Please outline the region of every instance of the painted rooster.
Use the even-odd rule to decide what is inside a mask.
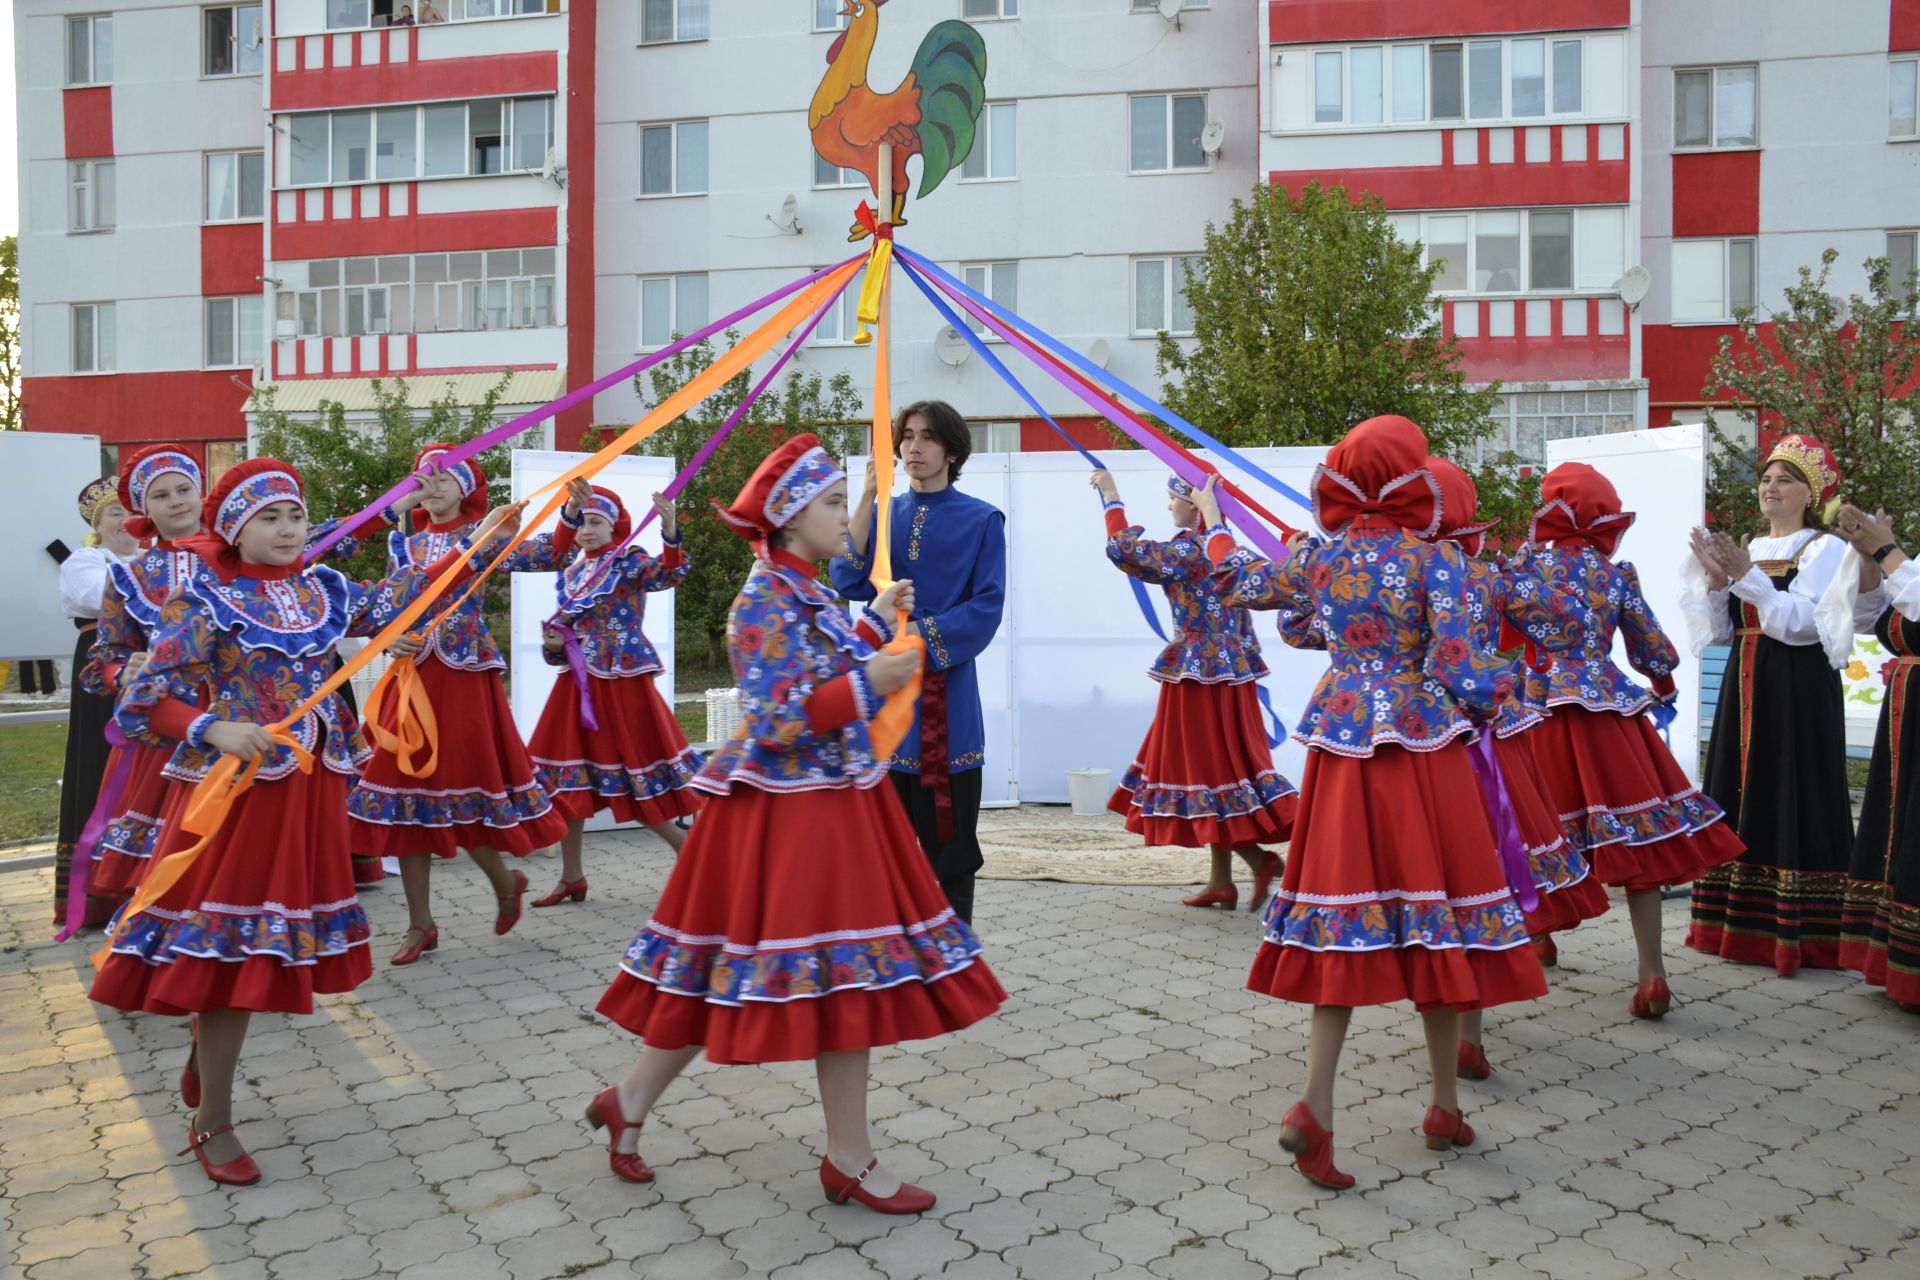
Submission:
[[[917,198],[927,197],[970,153],[983,103],[987,56],[983,40],[973,26],[953,19],[935,25],[920,45],[905,79],[892,92],[876,92],[868,83],[868,66],[878,33],[878,9],[887,0],[847,0],[842,12],[851,21],[828,51],[829,69],[812,99],[808,122],[816,151],[831,164],[858,171],[868,179],[877,197],[880,189],[880,145],[892,144],[892,223],[900,226],[908,189],[907,161],[916,154],[923,160]],[[871,233],[857,222],[850,230],[849,240],[858,241]]]

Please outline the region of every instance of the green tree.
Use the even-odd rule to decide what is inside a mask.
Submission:
[[[20,400],[21,316],[19,302],[18,237],[10,234],[0,239],[0,430],[18,429],[21,425]]]
[[[710,502],[729,505],[762,459],[789,435],[813,431],[835,457],[865,451],[865,426],[855,421],[863,406],[851,378],[843,372],[829,379],[796,370],[757,399],[736,428],[678,498],[686,550],[695,570],[675,592],[676,658],[685,667],[725,669],[725,630],[728,611],[751,567],[752,551],[711,509]],[[741,404],[753,386],[753,377],[745,371],[729,380],[693,410],[650,437],[636,452],[672,458],[676,468],[682,467]],[[710,366],[718,353],[712,342],[704,341],[634,379],[635,390],[647,405],[658,405]],[[603,443],[597,430],[580,447],[591,451]],[[738,332],[726,333],[727,350],[739,342]]]
[[[1762,320],[1752,307],[1738,313],[1739,338],[1722,337],[1703,395],[1756,422],[1768,435],[1798,433],[1819,437],[1834,450],[1842,477],[1841,496],[1868,510],[1885,509],[1895,518],[1903,542],[1920,541],[1920,443],[1911,408],[1912,381],[1920,354],[1920,332],[1915,332],[1915,289],[1920,277],[1896,280],[1886,257],[1866,259],[1867,292],[1841,301],[1827,290],[1837,250],[1823,252],[1818,269],[1803,265],[1785,293],[1785,306]],[[1758,443],[1737,435],[1709,409],[1707,421],[1714,447],[1709,467],[1708,504],[1714,526],[1744,537],[1762,526],[1757,504]]]
[[[1231,447],[1333,444],[1366,418],[1397,413],[1422,425],[1433,451],[1480,471],[1483,519],[1501,518],[1504,527],[1522,527],[1538,482],[1522,477],[1509,454],[1482,467],[1479,444],[1491,431],[1490,416],[1498,403],[1499,385],[1469,386],[1456,342],[1444,334],[1431,288],[1440,265],[1424,266],[1420,246],[1396,239],[1379,198],[1310,183],[1298,195],[1262,182],[1243,200],[1235,200],[1223,224],[1207,224],[1204,255],[1188,267],[1183,288],[1195,319],[1191,342],[1160,333],[1157,360],[1166,405]]]

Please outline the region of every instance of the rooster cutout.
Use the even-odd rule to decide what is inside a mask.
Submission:
[[[868,66],[878,33],[878,9],[887,0],[847,0],[841,12],[851,21],[828,51],[829,68],[812,100],[808,121],[816,151],[828,162],[863,174],[878,197],[880,189],[880,145],[892,144],[892,224],[902,225],[908,187],[907,161],[914,154],[922,158],[921,182],[916,198],[925,199],[971,152],[983,103],[987,55],[984,42],[972,25],[954,19],[934,25],[920,45],[905,79],[892,92],[876,92],[868,83]],[[857,222],[847,238],[857,242],[872,233]]]

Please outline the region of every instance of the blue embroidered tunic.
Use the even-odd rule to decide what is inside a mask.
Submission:
[[[974,660],[990,645],[1002,618],[1006,577],[1005,516],[998,508],[949,487],[930,492],[908,491],[892,499],[891,558],[894,576],[913,581],[916,601],[915,616],[927,643],[927,670],[946,673],[949,773],[977,769],[984,763],[985,733]],[[873,533],[864,547],[854,548],[849,538],[847,556],[831,560],[828,574],[835,589],[848,600],[869,601],[877,595],[870,581]],[[921,772],[919,715],[889,762],[891,769],[913,774]]]
[[[1123,505],[1116,502],[1105,504],[1109,533],[1106,549],[1108,559],[1130,577],[1161,587],[1168,601],[1177,633],[1148,670],[1155,681],[1242,684],[1268,675],[1247,609],[1226,602],[1224,581],[1218,578],[1196,531],[1186,530],[1168,542],[1145,539],[1143,527],[1127,525]],[[1235,549],[1224,565],[1236,569],[1253,564],[1258,558],[1245,549]]]
[[[1386,743],[1417,751],[1434,751],[1492,719],[1498,700],[1511,690],[1511,671],[1474,642],[1467,558],[1455,544],[1425,544],[1403,529],[1380,526],[1364,517],[1328,543],[1299,549],[1282,566],[1259,560],[1223,569],[1228,602],[1249,608],[1278,610],[1281,636],[1293,647],[1328,650],[1332,662],[1313,694],[1294,737],[1307,746],[1351,757],[1366,757]],[[1222,561],[1232,550],[1231,534],[1209,530],[1209,557]]]
[[[95,641],[79,681],[84,690],[102,696],[118,696],[117,676],[133,654],[147,650],[150,636],[158,624],[161,607],[173,592],[199,565],[199,556],[191,551],[157,546],[139,553],[132,561],[112,564]]]
[[[1590,710],[1636,715],[1672,698],[1678,654],[1644,598],[1636,570],[1629,562],[1613,562],[1588,545],[1536,549],[1521,561],[1548,588],[1567,592],[1576,600],[1581,633],[1575,644],[1556,653],[1553,668],[1545,675],[1529,674],[1528,700],[1545,706],[1578,705]],[[1629,665],[1653,681],[1653,693],[1629,678],[1612,660],[1615,631],[1623,634]]]
[[[1502,567],[1469,556],[1469,613],[1475,645],[1494,656],[1502,649],[1502,623],[1547,652],[1559,652],[1578,644],[1584,633],[1580,600],[1564,587],[1548,588],[1523,563]],[[1523,659],[1508,664],[1514,695],[1501,701],[1493,724],[1496,735],[1505,739],[1538,724],[1544,715],[1540,707],[1521,696],[1526,683]]]
[[[636,544],[595,557],[575,552],[571,535],[578,522],[570,523],[564,513],[549,554],[563,565],[556,581],[557,611],[577,636],[590,674],[610,679],[658,673],[664,669],[656,651],[643,633],[646,593],[673,589],[686,579],[691,567],[678,536],[664,540],[663,554],[656,559]],[[566,665],[564,656],[546,654],[549,665]]]
[[[480,671],[504,669],[506,665],[484,620],[484,593],[477,592],[455,608],[454,603],[465,593],[450,593],[434,604],[420,628],[433,624],[420,660],[435,658],[453,669]],[[389,533],[387,570],[390,575],[430,565],[449,555],[469,552],[477,522],[455,521],[443,526],[435,525],[409,535],[396,530]],[[561,569],[564,557],[556,548],[554,535],[540,534],[528,538],[500,565],[504,572],[549,572]]]
[[[742,729],[715,751],[692,785],[704,791],[725,794],[737,783],[775,792],[874,787],[886,772],[886,763],[875,758],[869,722],[883,704],[867,677],[864,664],[893,637],[888,623],[868,608],[857,625],[850,621],[834,595],[811,575],[811,565],[777,549],[772,563],[758,560],[729,613],[728,649],[741,697]]]
[[[128,739],[157,747],[177,746],[163,773],[170,778],[192,782],[204,777],[221,753],[205,743],[204,733],[217,719],[267,724],[280,721],[333,673],[333,649],[344,635],[372,635],[392,620],[444,565],[414,567],[374,584],[357,583],[324,564],[278,578],[239,577],[224,583],[209,567],[200,564],[161,608],[146,667],[128,685],[115,715]],[[329,768],[351,776],[372,756],[344,699],[336,691],[292,727],[294,738]],[[281,745],[258,773],[261,780],[285,778],[298,766],[292,750]],[[212,695],[207,710],[188,718],[204,687]]]

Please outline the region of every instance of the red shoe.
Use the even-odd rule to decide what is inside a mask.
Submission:
[[[209,1139],[233,1131],[233,1124],[228,1124],[207,1132],[198,1132],[196,1116],[190,1118],[188,1134],[189,1146],[176,1154],[181,1155],[194,1154],[208,1177],[215,1183],[236,1186],[247,1186],[260,1182],[261,1174],[257,1166],[248,1154],[244,1152],[234,1160],[218,1165],[211,1164],[204,1153],[203,1144]]]
[[[1255,871],[1252,897],[1248,908],[1249,912],[1257,913],[1262,910],[1268,899],[1273,878],[1284,870],[1284,860],[1277,854],[1269,851],[1260,868]]]
[[[1353,1187],[1356,1179],[1334,1168],[1332,1157],[1332,1132],[1321,1127],[1303,1101],[1295,1103],[1284,1118],[1279,1140],[1282,1148],[1295,1155],[1295,1168],[1308,1180],[1329,1189],[1342,1190]]]
[[[184,1104],[190,1109],[197,1109],[201,1101],[201,1082],[197,1070],[197,1014],[192,1014],[189,1019],[191,1043],[190,1055],[180,1074],[179,1081],[180,1095]]]
[[[1668,1012],[1671,1002],[1671,994],[1666,978],[1651,979],[1638,987],[1630,1003],[1629,1010],[1632,1016],[1640,1019],[1657,1020]]]
[[[821,1185],[830,1203],[845,1204],[851,1199],[881,1214],[906,1215],[923,1213],[937,1202],[934,1194],[914,1185],[905,1183],[892,1196],[882,1199],[866,1191],[862,1183],[878,1166],[878,1157],[874,1156],[857,1176],[842,1173],[828,1158],[823,1158],[820,1170]]]
[[[1532,939],[1532,944],[1539,960],[1543,967],[1557,967],[1558,959],[1557,947],[1550,933]]]
[[[535,908],[548,908],[569,900],[577,903],[585,900],[588,888],[588,881],[584,877],[574,883],[562,879],[555,890],[550,894],[532,901],[531,906]]]
[[[508,912],[503,911],[497,915],[492,929],[496,935],[505,935],[517,924],[522,914],[522,903],[528,888],[528,880],[523,871],[516,869],[512,872],[515,885],[512,910]]]
[[[609,1086],[594,1098],[586,1107],[585,1118],[593,1129],[609,1129],[609,1164],[612,1171],[620,1178],[631,1183],[647,1183],[654,1180],[654,1173],[638,1153],[624,1153],[616,1149],[622,1134],[629,1129],[638,1131],[643,1124],[626,1121],[616,1086]]]
[[[416,928],[409,928],[404,936],[411,937],[419,934],[419,941],[406,943],[391,956],[389,962],[391,966],[402,966],[414,964],[419,960],[424,952],[436,950],[438,943],[437,924],[423,931]]]
[[[1457,1060],[1457,1077],[1463,1079],[1484,1080],[1490,1078],[1494,1072],[1484,1052],[1483,1046],[1463,1040],[1459,1044]]]
[[[1466,1124],[1460,1112],[1448,1112],[1435,1105],[1430,1107],[1424,1118],[1422,1128],[1428,1148],[1435,1150],[1445,1150],[1455,1147],[1466,1147],[1474,1142],[1476,1135],[1474,1130]]]
[[[1238,898],[1237,887],[1230,886],[1219,890],[1205,890],[1198,894],[1182,899],[1182,904],[1189,907],[1203,908],[1218,905],[1228,910],[1236,909]]]

